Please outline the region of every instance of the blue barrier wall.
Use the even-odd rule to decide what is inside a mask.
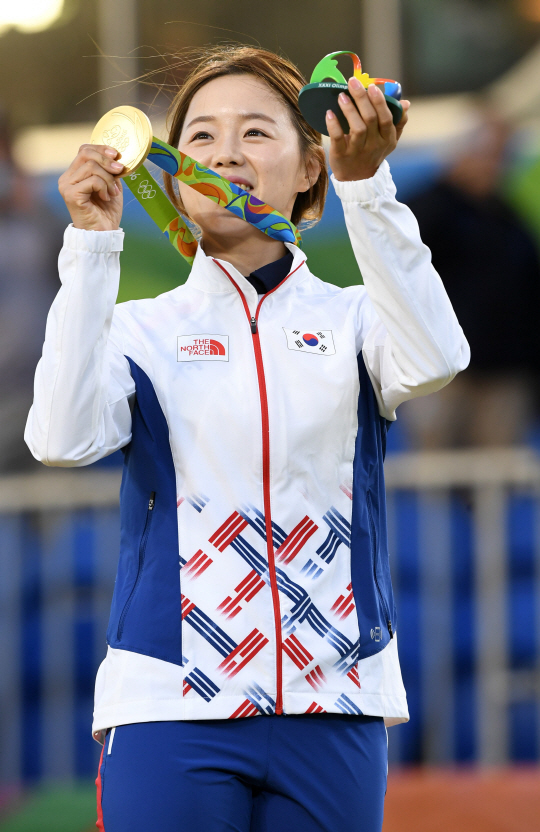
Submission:
[[[117,508],[0,514],[0,775],[2,783],[94,776],[100,750],[90,734],[94,678],[106,650],[105,635],[116,567],[119,536]],[[473,763],[479,757],[477,659],[477,582],[475,578],[475,528],[471,497],[467,490],[439,493],[404,490],[389,490],[389,525],[398,613],[399,648],[412,721],[389,730],[391,761],[400,763],[441,762]],[[508,708],[508,758],[515,762],[539,760],[538,643],[540,608],[538,601],[538,495],[520,490],[509,493],[505,507],[507,538],[506,626],[511,690]]]

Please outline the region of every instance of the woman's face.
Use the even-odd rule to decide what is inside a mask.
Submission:
[[[209,82],[194,95],[187,112],[178,147],[181,151],[258,197],[290,219],[297,193],[308,190],[320,172],[316,160],[309,164],[309,175],[300,148],[299,137],[286,105],[264,82],[248,74],[219,77]],[[184,184],[179,183],[181,197],[189,215],[203,230],[213,234],[227,234],[241,237],[255,230],[247,223]]]

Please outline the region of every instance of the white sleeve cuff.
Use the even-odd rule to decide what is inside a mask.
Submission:
[[[390,196],[395,196],[395,186],[392,178],[388,161],[384,159],[374,176],[368,179],[353,181],[340,181],[332,174],[331,179],[336,193],[343,202],[356,203],[369,203],[378,198],[385,195]]]
[[[64,232],[64,247],[74,251],[80,251],[100,253],[108,253],[123,250],[123,243],[124,233],[122,229],[106,231],[100,231],[80,229],[75,228],[71,222]]]

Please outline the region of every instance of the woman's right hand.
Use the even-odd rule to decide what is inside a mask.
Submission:
[[[114,230],[119,228],[122,212],[123,198],[122,185],[118,178],[124,166],[121,162],[115,161],[119,152],[112,147],[88,144],[81,146],[75,159],[65,173],[60,177],[58,186],[72,219],[75,228],[100,231],[107,230]]]

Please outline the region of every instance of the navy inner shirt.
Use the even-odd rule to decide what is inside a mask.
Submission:
[[[275,288],[290,272],[293,260],[293,255],[290,251],[285,256],[254,271],[249,275],[246,278],[256,290],[258,294],[265,294]]]

